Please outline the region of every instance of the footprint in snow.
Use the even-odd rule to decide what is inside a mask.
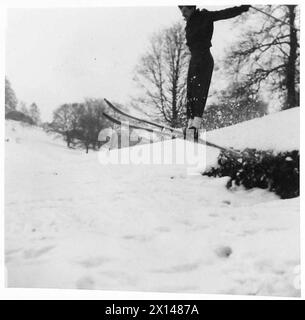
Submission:
[[[94,258],[89,258],[85,260],[77,262],[79,264],[86,268],[95,268],[100,266],[110,261],[112,259],[105,257],[92,257]]]
[[[21,251],[22,250],[20,247],[19,249],[15,249],[7,250],[5,253],[6,256],[9,255],[15,254]]]
[[[156,231],[160,232],[161,233],[165,233],[170,232],[170,228],[169,228],[165,226],[161,226],[157,228],[156,227]]]
[[[233,249],[232,251],[231,247],[227,246],[222,246],[218,247],[215,251],[218,257],[223,258],[229,258],[232,253],[233,253]]]
[[[122,239],[127,240],[134,240],[140,242],[146,242],[152,240],[153,236],[145,235],[126,235],[122,237]]]
[[[30,259],[37,258],[50,251],[56,247],[54,246],[47,246],[37,250],[34,249],[30,250],[25,250],[23,254],[25,259]]]
[[[209,216],[214,218],[219,217],[219,215],[215,213],[211,213],[210,215],[209,213]]]
[[[94,289],[94,286],[95,284],[93,279],[89,277],[83,277],[79,279],[76,283],[76,288],[79,289],[88,289],[86,290]]]
[[[158,273],[164,273],[168,274],[177,273],[181,273],[190,272],[195,270],[199,268],[200,264],[199,262],[195,262],[195,263],[184,264],[180,265],[176,265],[168,268],[160,269],[153,270],[153,272]]]

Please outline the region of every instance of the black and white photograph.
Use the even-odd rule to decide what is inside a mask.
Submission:
[[[300,144],[300,4],[250,4],[231,1],[224,5],[201,2],[161,5],[102,5],[96,6],[27,6],[6,7],[5,44],[4,198],[4,254],[6,289],[63,289],[200,295],[290,298],[301,298]]]

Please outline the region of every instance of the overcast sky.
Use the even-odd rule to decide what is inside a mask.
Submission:
[[[176,6],[167,7],[117,7],[83,8],[9,9],[7,16],[6,45],[6,74],[19,100],[23,101],[28,105],[35,101],[39,107],[44,121],[50,121],[54,109],[63,103],[70,102],[81,102],[84,97],[102,98],[107,97],[122,103],[127,102],[135,90],[135,85],[132,80],[134,69],[141,55],[146,51],[151,35],[165,27],[171,26],[174,22],[183,21],[180,12]],[[225,49],[236,37],[239,30],[232,26],[232,20],[215,22],[215,29],[212,52],[216,61],[222,57]],[[220,10],[227,6],[216,7],[206,6],[210,10]]]

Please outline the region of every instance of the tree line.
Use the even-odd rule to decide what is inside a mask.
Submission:
[[[268,104],[263,97],[263,93],[276,96],[282,110],[299,106],[300,61],[298,24],[299,8],[295,5],[285,5],[275,6],[264,6],[265,12],[278,18],[276,20],[269,16],[263,16],[253,10],[238,19],[257,19],[242,34],[239,41],[233,44],[221,66],[215,66],[225,72],[229,80],[226,89],[218,90],[213,93],[217,100],[209,104],[204,114],[204,127],[208,130],[220,128],[265,115],[268,111]],[[186,90],[187,71],[190,55],[185,43],[184,23],[177,23],[155,34],[150,40],[150,47],[143,55],[135,69],[135,80],[142,90],[142,96],[134,98],[131,104],[145,112],[153,119],[174,127],[181,127],[185,126]],[[66,103],[58,107],[53,113],[53,120],[43,125],[47,131],[59,134],[65,139],[68,147],[76,145],[85,146],[87,153],[90,148],[95,149],[99,148],[98,135],[101,130],[113,126],[102,116],[105,106],[103,101],[99,99],[85,99],[84,102]],[[21,101],[19,103],[8,79],[5,78],[5,106],[6,116],[15,112],[19,112],[28,117],[36,124],[41,123],[39,109],[35,103],[31,104],[29,108]]]
[[[62,136],[66,142],[68,147],[78,146],[85,147],[87,154],[90,147],[94,150],[99,148],[101,142],[98,141],[98,136],[101,130],[110,127],[111,125],[107,119],[102,115],[105,107],[103,101],[99,99],[85,99],[85,101],[80,103],[66,103],[58,107],[53,113],[53,119],[51,123],[45,124],[44,128],[46,131],[56,133]]]
[[[36,103],[34,101],[28,108],[23,100],[19,102],[8,78],[5,78],[5,118],[19,121],[34,125],[42,126],[46,132],[58,134],[66,141],[68,147],[78,146],[86,149],[87,153],[90,147],[94,150],[99,148],[101,142],[98,141],[98,137],[99,133],[102,129],[112,127],[108,120],[104,118],[103,114],[104,108],[104,101],[97,99],[85,99],[85,101],[80,103],[65,103],[54,110],[52,122],[46,123],[48,122],[42,123],[40,115],[40,111]]]
[[[5,78],[5,118],[14,120],[21,121],[28,123],[32,125],[41,125],[41,120],[40,109],[34,101],[28,108],[24,101],[18,101],[16,94],[12,87],[10,82],[6,76]]]

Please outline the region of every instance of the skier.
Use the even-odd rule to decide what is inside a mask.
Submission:
[[[214,21],[227,19],[235,17],[249,10],[250,5],[244,5],[217,11],[200,10],[193,6],[181,5],[183,6],[178,6],[186,22],[185,32],[186,36],[186,43],[191,53],[191,57],[189,65],[187,80],[187,117],[188,121],[187,128],[194,130],[194,137],[195,141],[198,141],[198,131],[202,122],[202,118],[207,99],[214,66],[214,61],[210,51],[212,35],[213,35],[213,25]],[[186,129],[183,134],[186,138]]]

